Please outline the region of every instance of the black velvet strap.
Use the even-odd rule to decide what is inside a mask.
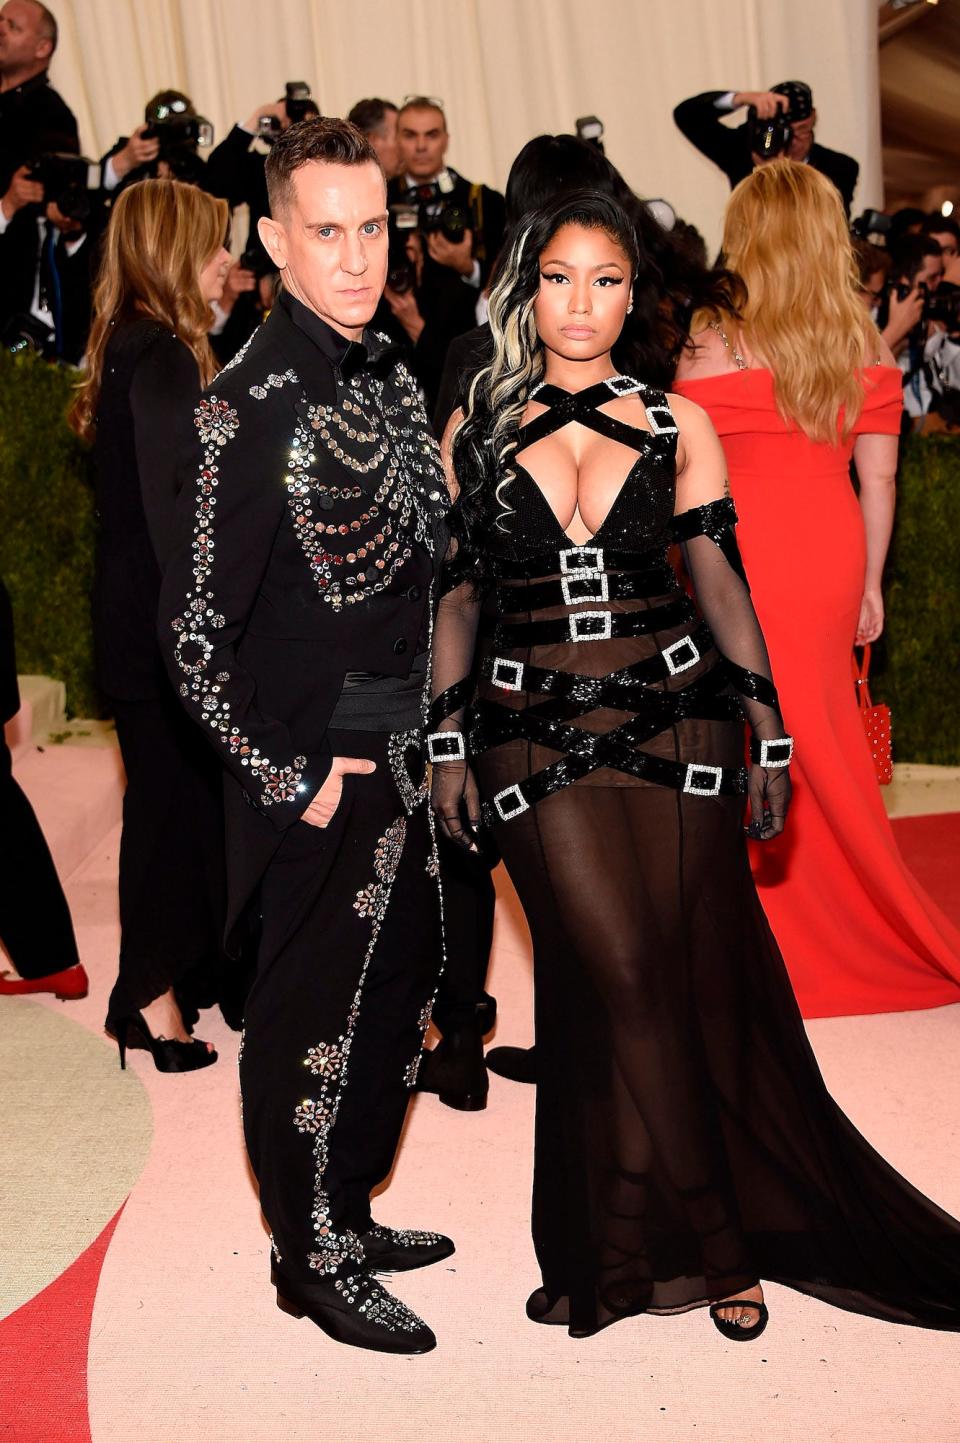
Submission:
[[[605,591],[607,600],[643,599],[678,589],[676,576],[671,567],[664,566],[659,569],[606,574],[602,585],[598,573],[586,573],[581,576],[570,575],[563,579],[529,584],[525,586],[503,585],[498,587],[495,596],[495,605],[500,614],[534,611],[595,600],[602,600],[601,592]]]
[[[568,547],[545,550],[520,559],[493,557],[490,561],[490,573],[499,580],[526,580],[560,574],[563,568],[560,557],[574,548]],[[622,551],[605,545],[601,548],[603,555],[604,569],[608,572],[639,570],[646,568],[667,568],[664,546],[654,547],[642,552]]]
[[[488,618],[481,627],[484,634],[492,634],[492,644],[498,650],[524,649],[531,646],[555,644],[574,640],[575,635],[580,641],[593,641],[610,638],[634,637],[668,629],[693,619],[695,611],[688,597],[684,596],[676,601],[648,610],[615,614],[597,607],[603,618],[591,617],[589,608],[560,619],[510,624],[498,623],[491,626]]]
[[[646,706],[650,700],[649,685],[677,674],[662,653],[600,678],[524,664],[517,678],[519,684],[515,689],[528,693],[540,693],[581,703],[584,711],[600,707],[635,710]],[[712,646],[712,638],[706,623],[701,622],[690,638],[702,657]],[[499,658],[487,655],[483,663],[482,674],[496,685]],[[499,674],[510,680],[512,663],[499,666]],[[675,654],[678,669],[687,658],[680,646]]]
[[[469,701],[472,689],[471,679],[468,677],[455,684],[436,697],[432,703],[429,716],[429,724],[431,731],[435,730],[443,720],[465,707]]]
[[[738,520],[734,502],[729,496],[687,511],[673,518],[671,525],[671,533],[674,540],[681,543],[699,535],[706,536],[717,545],[730,565],[749,591],[749,587],[736,539],[735,530]]]
[[[660,434],[657,430],[631,426],[602,411],[598,407],[615,399],[618,394],[603,382],[576,393],[567,392],[553,385],[541,385],[530,399],[545,404],[549,409],[519,429],[518,453],[573,421],[640,452]],[[664,392],[634,385],[634,389],[640,394],[647,407],[666,408]],[[675,433],[671,430],[668,434],[675,439]]]
[[[725,663],[732,682],[736,689],[741,695],[757,701],[763,705],[771,708],[779,714],[780,710],[778,696],[772,681],[756,673],[737,666],[725,657]]]

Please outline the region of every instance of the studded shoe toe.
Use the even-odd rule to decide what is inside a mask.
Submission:
[[[281,1311],[295,1318],[306,1317],[331,1338],[346,1345],[391,1354],[417,1355],[431,1351],[436,1345],[436,1337],[427,1324],[364,1270],[360,1269],[349,1276],[319,1279],[309,1283],[292,1283],[276,1273],[277,1305]]]
[[[425,1267],[451,1256],[456,1250],[451,1239],[435,1232],[409,1229],[397,1229],[375,1224],[360,1239],[368,1269],[377,1273],[397,1273]]]

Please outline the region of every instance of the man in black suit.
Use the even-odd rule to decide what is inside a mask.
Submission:
[[[266,164],[271,216],[260,221],[260,235],[283,280],[283,293],[264,325],[206,392],[196,411],[197,440],[185,460],[178,539],[164,579],[160,610],[161,641],[184,704],[210,737],[227,770],[228,936],[251,905],[260,913],[258,972],[247,1003],[241,1070],[245,1137],[271,1232],[279,1306],[348,1344],[388,1352],[421,1353],[436,1343],[430,1329],[378,1283],[373,1272],[418,1268],[450,1254],[454,1245],[437,1234],[380,1227],[370,1217],[370,1191],[390,1171],[431,1012],[442,955],[436,852],[427,802],[425,712],[434,575],[445,547],[448,499],[437,447],[411,376],[369,327],[383,288],[387,262],[387,206],[383,173],[370,142],[346,121],[314,118],[279,135]]]
[[[89,321],[90,277],[96,230],[87,240],[87,227],[63,216],[56,206],[45,201],[43,184],[31,178],[33,162],[44,152],[79,153],[77,122],[71,110],[49,83],[48,67],[57,46],[58,28],[52,12],[37,0],[7,0],[0,11],[0,330],[11,335],[25,326],[50,353],[75,362],[81,357]]]
[[[444,359],[451,340],[476,325],[476,304],[502,243],[505,225],[504,197],[487,186],[469,182],[445,161],[450,139],[441,102],[421,95],[404,101],[397,118],[399,172],[388,184],[392,238],[391,277],[379,319],[394,338],[408,349],[412,368],[425,393],[429,411],[435,406]],[[400,271],[408,272],[405,282],[399,280]]]
[[[803,82],[786,81],[766,92],[722,91],[707,92],[682,102],[673,112],[675,123],[687,139],[725,172],[732,188],[758,165],[778,156],[809,164],[832,180],[840,192],[849,216],[859,170],[859,163],[851,157],[818,144],[814,138],[817,116],[810,87]],[[780,118],[790,126],[782,149],[764,150],[757,129]],[[749,119],[735,130],[722,124],[724,117],[744,107],[750,107]]]

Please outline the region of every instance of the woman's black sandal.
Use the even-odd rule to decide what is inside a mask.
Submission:
[[[724,1337],[732,1341],[748,1341],[760,1336],[763,1332],[769,1320],[769,1314],[765,1303],[741,1298],[732,1298],[711,1305],[709,1311],[714,1324]],[[755,1310],[758,1314],[758,1321],[750,1326],[737,1322],[731,1322],[717,1316],[720,1311],[737,1305]]]

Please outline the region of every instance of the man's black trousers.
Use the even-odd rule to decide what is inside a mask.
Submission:
[[[262,929],[256,978],[247,1003],[240,1069],[245,1135],[250,1159],[259,1183],[261,1204],[287,1277],[311,1281],[359,1258],[357,1239],[370,1225],[370,1192],[391,1170],[442,964],[439,888],[419,733],[331,732],[334,755],[371,758],[378,766],[372,776],[346,775],[341,803],[327,829],[298,820],[286,832],[260,886]]]

